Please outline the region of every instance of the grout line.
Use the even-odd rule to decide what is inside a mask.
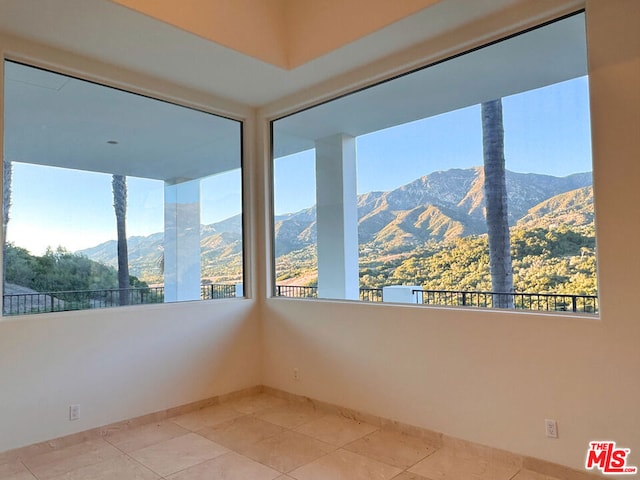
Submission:
[[[22,464],[27,471],[35,478],[39,480],[37,476],[35,474],[24,462],[25,461],[20,460],[20,464]]]
[[[519,474],[522,470],[522,468],[521,468],[515,473],[513,473],[515,474],[508,479],[510,480],[514,480]]]
[[[142,467],[142,468],[147,470],[153,473],[158,476],[162,479],[166,478],[159,473],[147,466],[142,463],[132,456],[125,452],[123,452],[125,456],[134,462]]]
[[[104,441],[124,454],[127,454],[127,452],[126,452],[120,448],[115,444],[110,441],[105,435],[103,438]]]

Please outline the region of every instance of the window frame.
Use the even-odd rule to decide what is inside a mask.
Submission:
[[[377,77],[339,90],[334,89],[320,97],[316,94],[315,100],[276,110],[270,115],[263,115],[268,128],[269,142],[268,159],[266,171],[269,185],[268,235],[269,241],[268,250],[269,258],[267,263],[269,268],[268,285],[268,298],[286,301],[306,301],[362,303],[378,303],[388,306],[400,306],[412,308],[428,306],[420,304],[383,302],[367,302],[342,298],[291,297],[278,295],[278,287],[276,279],[275,199],[275,143],[274,134],[276,122],[368,90],[456,59],[527,34],[545,27],[579,15],[584,15],[586,24],[586,8],[582,7],[577,9],[572,9],[559,15],[555,14],[542,21],[536,20],[526,27],[519,26],[509,33],[502,33],[489,40],[472,42],[473,46],[462,48],[452,53],[416,61],[408,68],[400,68],[399,72],[384,72]],[[428,305],[431,309],[446,308],[462,309],[464,311],[503,311],[511,313],[534,315],[552,315],[563,314],[589,318],[600,318],[601,313],[600,298],[600,290],[595,296],[595,314],[583,311],[527,310],[492,308],[479,308],[460,306]],[[595,236],[597,240],[597,223],[594,219]],[[596,266],[595,278],[598,278],[598,270]],[[595,252],[597,260],[598,256],[596,243]],[[588,117],[592,117],[590,109]]]
[[[44,61],[38,56],[20,54],[0,47],[0,80],[2,116],[0,120],[0,143],[4,162],[5,126],[5,64],[11,63],[42,71],[60,75],[97,86],[182,108],[237,123],[238,133],[238,150],[240,175],[241,223],[242,252],[241,256],[243,297],[212,298],[183,301],[128,305],[114,305],[103,308],[85,308],[46,312],[22,313],[6,315],[3,307],[0,311],[0,320],[37,316],[44,313],[48,315],[65,314],[92,314],[102,310],[109,310],[113,308],[167,308],[173,304],[218,302],[220,300],[245,300],[253,298],[249,260],[250,233],[247,227],[248,219],[246,208],[249,203],[249,183],[250,175],[247,170],[246,154],[247,146],[247,124],[250,120],[250,112],[244,108],[240,108],[232,102],[183,88],[177,89],[178,95],[168,93],[172,85],[147,75],[123,70],[119,67],[113,68],[96,61],[83,59],[70,53],[65,61]],[[0,290],[4,299],[4,279],[0,284]],[[0,258],[4,266],[4,255],[0,250]],[[0,233],[0,238],[5,242],[4,234]],[[44,57],[50,50],[46,48]],[[153,87],[142,87],[148,85]]]

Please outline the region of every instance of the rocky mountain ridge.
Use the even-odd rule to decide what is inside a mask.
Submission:
[[[482,166],[466,169],[453,169],[431,173],[393,190],[385,192],[369,192],[358,196],[359,240],[361,247],[384,253],[408,251],[426,243],[446,241],[461,237],[486,233],[484,192],[483,188],[484,174]],[[507,171],[507,189],[509,197],[509,221],[511,225],[527,225],[533,227],[554,223],[586,224],[593,220],[593,208],[592,177],[590,172],[578,173],[564,177],[535,174],[526,174]],[[214,277],[219,281],[233,277],[233,272],[239,269],[242,259],[242,241],[241,216],[237,215],[223,221],[201,227],[201,239],[204,276]],[[274,223],[276,257],[307,248],[316,243],[316,206],[293,213],[275,216]],[[145,237],[129,237],[129,257],[131,274],[143,278],[159,278],[163,247],[163,233],[159,232]],[[116,242],[112,240],[79,252],[93,260],[109,265],[117,266]]]

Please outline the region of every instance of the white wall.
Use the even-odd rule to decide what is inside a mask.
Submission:
[[[0,321],[0,452],[6,450],[88,429],[260,384],[258,373],[259,342],[258,323],[252,311],[254,302],[247,300],[223,300],[217,301],[115,308],[111,309],[30,316]],[[69,404],[81,404],[81,420],[72,422],[68,420]]]
[[[461,438],[582,469],[589,440],[612,439],[633,450],[629,464],[640,465],[640,379],[640,315],[637,309],[640,263],[637,241],[640,236],[640,29],[640,3],[636,0],[593,0],[587,2],[588,31],[601,311],[601,319],[588,319],[570,316],[455,310],[268,298],[263,310],[264,359],[263,374],[266,385],[438,431]],[[555,440],[544,437],[543,419],[557,419],[560,437]],[[318,97],[349,88],[337,81],[313,92]],[[277,109],[293,108],[294,103],[278,102]],[[299,368],[300,381],[293,381],[292,368]],[[274,110],[264,109],[263,116],[268,119]],[[455,42],[443,47],[455,50]]]
[[[0,452],[254,386],[261,384],[260,371],[261,342],[257,302],[252,299],[225,300],[128,307],[4,318],[0,319]],[[8,58],[45,67],[156,97],[241,119],[253,119],[253,112],[246,107],[162,81],[13,37],[0,35],[0,53]],[[249,125],[244,137],[247,159],[254,150],[253,126]],[[81,420],[72,422],[68,420],[69,404],[81,404]],[[255,291],[255,277],[249,274],[245,292]],[[255,256],[248,253],[245,268],[250,274]],[[249,228],[246,242],[255,249],[255,237]],[[248,174],[248,192],[252,187],[252,179]],[[251,223],[255,214],[249,211],[247,217]],[[0,73],[0,93],[3,77]]]

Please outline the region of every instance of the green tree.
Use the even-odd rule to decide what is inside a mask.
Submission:
[[[504,149],[504,133],[501,98],[482,103],[481,108],[483,140],[484,172],[484,183],[489,249],[492,291],[502,293],[513,293],[513,271],[510,250],[505,164]],[[513,295],[494,295],[493,303],[494,307],[503,308],[513,308]]]
[[[128,249],[127,243],[126,228],[127,194],[126,176],[114,174],[112,178],[112,187],[114,202],[114,206],[116,218],[117,234],[118,272],[118,287],[120,291],[119,300],[120,305],[126,305],[130,302],[128,297],[129,282]]]

